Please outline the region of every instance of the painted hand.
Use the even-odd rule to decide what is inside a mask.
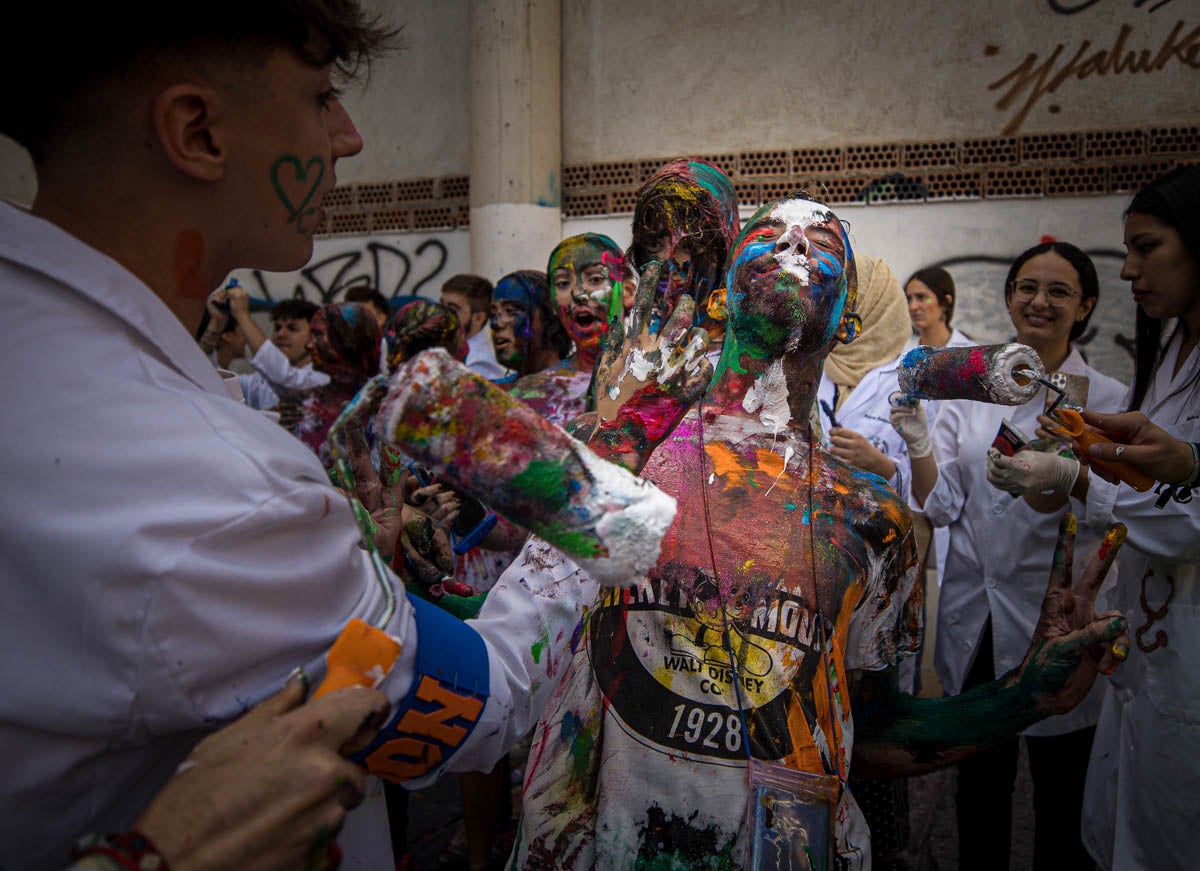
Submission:
[[[904,440],[908,447],[909,456],[914,459],[931,456],[932,451],[927,414],[923,404],[918,400],[911,400],[902,393],[896,392],[889,397],[889,420],[894,429]]]
[[[896,466],[863,435],[853,430],[837,426],[829,431],[831,445],[830,450],[834,455],[856,467],[876,474],[889,480],[896,472]]]
[[[421,511],[406,505],[403,509],[403,531],[399,540],[399,547],[392,567],[408,579],[415,581],[426,589],[454,574],[454,561],[452,549],[447,532]]]
[[[1016,495],[1037,494],[1052,490],[1058,493],[1069,493],[1078,475],[1080,463],[1077,459],[1031,450],[1022,450],[1012,457],[1005,456],[994,449],[989,449],[987,461],[987,479],[994,487]]]
[[[1048,587],[1029,649],[1021,665],[1010,677],[1020,685],[1046,715],[1066,713],[1081,701],[1091,688],[1097,673],[1111,673],[1130,648],[1126,622],[1120,612],[1112,611],[1097,614],[1094,609],[1095,598],[1125,539],[1125,526],[1117,523],[1108,530],[1097,554],[1089,563],[1078,583],[1072,586],[1074,548],[1077,526],[1075,517],[1068,513],[1062,518]]]
[[[334,868],[339,855],[335,837],[348,810],[362,802],[365,773],[341,755],[361,748],[373,737],[389,708],[384,693],[359,687],[340,690],[304,705],[305,683],[294,677],[281,692],[267,699],[231,725],[201,741],[134,825],[153,841],[175,871],[211,871],[234,867],[251,871],[282,871],[298,868]]]
[[[690,295],[682,295],[660,332],[651,332],[661,264],[651,263],[640,276],[628,331],[620,318],[611,319],[604,352],[597,364],[595,383],[598,424],[588,443],[598,454],[638,472],[653,451],[706,389],[712,377],[712,366],[704,357],[708,339],[704,330],[692,327],[696,304]]]
[[[404,477],[394,465],[381,460],[381,473],[375,471],[361,423],[352,420],[345,428],[346,447],[354,478],[354,494],[369,514],[373,523],[372,537],[377,551],[385,563],[392,559],[403,525],[402,507],[405,501]]]
[[[409,504],[428,515],[437,524],[447,530],[453,524],[461,509],[461,499],[457,494],[438,483],[432,483],[411,493],[408,498]]]

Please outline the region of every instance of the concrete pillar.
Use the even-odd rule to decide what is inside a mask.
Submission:
[[[544,269],[549,252],[561,239],[561,0],[469,0],[470,230],[470,270],[493,281],[514,270],[525,268]]]

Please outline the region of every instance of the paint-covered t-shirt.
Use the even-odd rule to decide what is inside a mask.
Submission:
[[[643,474],[680,501],[655,571],[633,589],[604,589],[588,610],[564,678],[538,726],[528,762],[521,836],[511,864],[514,868],[625,869],[735,869],[744,863],[747,743],[754,758],[846,779],[854,737],[846,674],[853,670],[884,670],[919,647],[922,601],[908,511],[880,478],[844,464],[818,447],[810,497],[806,442],[751,430],[742,419],[707,416],[703,424],[694,409],[651,458]],[[855,868],[870,854],[866,824],[848,791],[843,791],[834,822],[839,853]]]
[[[559,365],[518,379],[511,388],[510,394],[526,403],[547,420],[563,429],[575,417],[586,411],[588,389],[591,382],[592,372],[578,370],[566,360]]]

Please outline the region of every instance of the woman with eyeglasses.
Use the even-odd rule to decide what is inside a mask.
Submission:
[[[1054,479],[1063,495],[1070,490],[1081,529],[1119,521],[1129,527],[1118,580],[1108,595],[1108,604],[1125,612],[1132,633],[1127,662],[1114,674],[1099,720],[1085,792],[1083,840],[1102,869],[1200,868],[1200,841],[1194,836],[1200,808],[1195,786],[1200,774],[1200,691],[1195,674],[1200,657],[1200,500],[1193,498],[1200,473],[1200,204],[1200,166],[1187,166],[1167,173],[1138,191],[1125,214],[1124,238],[1127,251],[1121,274],[1130,284],[1137,313],[1134,383],[1113,434],[1117,441],[1137,445],[1143,438],[1176,456],[1153,469],[1164,485],[1142,493],[1099,477],[1097,470],[1055,457],[1034,457],[1025,464],[1004,464],[994,482],[1021,493]],[[1119,444],[1102,447],[1099,458],[1121,460]],[[1085,415],[1091,424],[1114,427],[1114,419]],[[1147,458],[1130,448],[1130,459]]]
[[[950,528],[950,546],[942,573],[935,666],[946,693],[957,694],[1017,667],[1037,620],[1045,588],[1046,554],[1053,551],[1057,527],[1066,504],[1048,513],[1036,495],[1019,499],[987,483],[987,452],[1005,419],[1032,438],[1046,404],[1044,389],[1027,404],[1015,408],[961,400],[943,402],[923,445],[915,445],[912,430],[905,434],[912,455],[933,454],[912,460],[914,501],[936,527]],[[1119,410],[1126,388],[1088,365],[1071,342],[1083,334],[1100,295],[1095,266],[1077,246],[1051,241],[1026,250],[1012,263],[1003,296],[1018,341],[1035,349],[1048,370],[1088,378],[1087,406],[1102,411]],[[1079,836],[1083,783],[1104,686],[1100,681],[1090,696],[1071,713],[1043,721],[1025,732],[1034,782],[1035,868],[1092,868]],[[1016,737],[959,765],[957,805],[961,869],[1008,869],[1011,833],[1011,804],[1019,747]],[[1076,544],[1076,565],[1084,564],[1099,547],[1100,535],[1081,529]]]

